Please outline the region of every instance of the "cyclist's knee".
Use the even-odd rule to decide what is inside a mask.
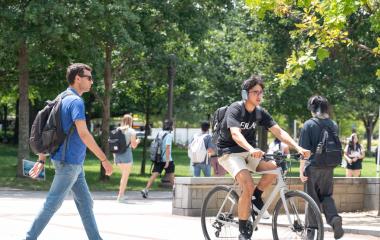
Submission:
[[[248,195],[251,196],[253,195],[254,189],[254,185],[252,181],[251,182],[247,182],[247,183],[243,189],[244,192],[247,192]]]
[[[241,170],[236,176],[236,180],[238,181],[239,185],[243,191],[243,192],[252,193],[253,193],[254,185],[252,178],[248,170]]]

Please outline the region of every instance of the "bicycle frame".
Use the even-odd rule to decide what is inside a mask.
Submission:
[[[281,167],[277,167],[279,168],[272,170],[258,172],[254,172],[261,175],[268,174],[276,174],[277,176],[277,183],[274,188],[263,207],[258,214],[253,223],[253,229],[257,229],[256,228],[263,214],[269,207],[272,203],[277,195],[279,193],[285,209],[288,220],[290,225],[292,225],[292,223],[289,212],[288,206],[286,203],[285,193],[289,190],[287,186],[283,176]],[[230,198],[230,195],[233,190],[233,188],[231,188],[231,189],[224,200],[218,212],[217,216],[219,216],[228,198]],[[227,221],[221,220],[217,220],[220,222],[224,224],[231,225],[235,227],[239,227],[237,223],[232,223]],[[231,207],[230,212],[231,214],[233,206]],[[235,182],[235,186],[239,183]]]

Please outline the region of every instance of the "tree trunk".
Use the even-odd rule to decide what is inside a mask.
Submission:
[[[362,118],[362,120],[364,124],[366,132],[367,143],[366,150],[367,156],[371,156],[371,152],[372,136],[373,130],[378,118],[378,114],[375,116],[366,116]]]
[[[20,46],[19,51],[18,60],[19,82],[19,103],[18,107],[19,117],[18,145],[18,153],[17,176],[19,177],[23,176],[22,159],[29,159],[29,112],[28,89],[28,83],[29,77],[28,66],[28,58],[27,45],[25,40],[23,40]]]
[[[16,102],[16,115],[14,129],[13,137],[12,137],[13,139],[12,141],[14,144],[18,144],[19,125],[19,103],[20,99],[17,99]]]
[[[167,119],[172,120],[173,120],[173,109],[174,105],[173,100],[174,86],[174,82],[176,74],[176,56],[173,54],[172,53],[169,57],[168,74],[168,108]]]
[[[144,175],[145,173],[146,158],[147,152],[147,140],[148,136],[150,133],[150,113],[151,95],[151,87],[148,83],[147,88],[147,92],[145,100],[146,107],[145,108],[145,131],[143,143],[143,153],[142,160],[141,164],[140,175]]]
[[[112,47],[108,45],[106,45],[105,50],[105,61],[104,84],[104,88],[105,86],[103,101],[102,110],[103,108],[102,119],[102,129],[101,142],[102,148],[108,158],[109,156],[109,152],[108,139],[109,135],[110,117],[110,102],[112,86],[112,78],[111,59]],[[109,180],[109,176],[105,176],[105,170],[100,162],[100,180],[105,181]]]
[[[6,105],[4,105],[3,110],[4,110],[3,121],[3,130],[4,136],[2,141],[4,142],[2,143],[7,143],[8,141],[7,133],[8,125],[7,119],[8,117],[8,106]]]

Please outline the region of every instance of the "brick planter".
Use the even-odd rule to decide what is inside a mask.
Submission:
[[[377,210],[379,199],[379,190],[380,178],[350,178],[340,177],[338,178],[334,178],[334,199],[339,212],[345,212],[371,210]],[[214,186],[219,185],[233,186],[234,182],[231,177],[197,177],[177,177],[175,180],[175,185],[172,209],[172,214],[186,216],[200,216],[202,203],[206,195]],[[288,178],[287,183],[289,188],[295,190],[303,190],[303,185],[299,179],[300,178]],[[270,193],[271,189],[264,192],[264,200],[267,193]],[[259,180],[259,178],[254,178],[255,185]],[[273,203],[269,210],[271,212],[274,205]],[[239,194],[239,189],[236,190]]]

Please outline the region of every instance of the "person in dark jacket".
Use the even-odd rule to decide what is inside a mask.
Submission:
[[[332,226],[334,233],[334,238],[337,239],[341,238],[344,234],[342,226],[342,218],[338,214],[334,199],[332,198],[333,192],[333,167],[316,167],[315,156],[316,151],[322,129],[320,125],[317,121],[323,125],[328,126],[337,132],[338,128],[335,122],[331,120],[329,114],[330,110],[328,101],[325,97],[316,95],[310,98],[308,102],[308,109],[310,110],[313,117],[305,122],[301,131],[300,140],[300,146],[311,151],[312,154],[308,161],[302,160],[300,162],[300,178],[304,185],[305,192],[309,194],[323,211],[327,223]],[[315,231],[307,231],[308,239],[314,239]],[[312,227],[313,223],[310,216],[308,224]]]

